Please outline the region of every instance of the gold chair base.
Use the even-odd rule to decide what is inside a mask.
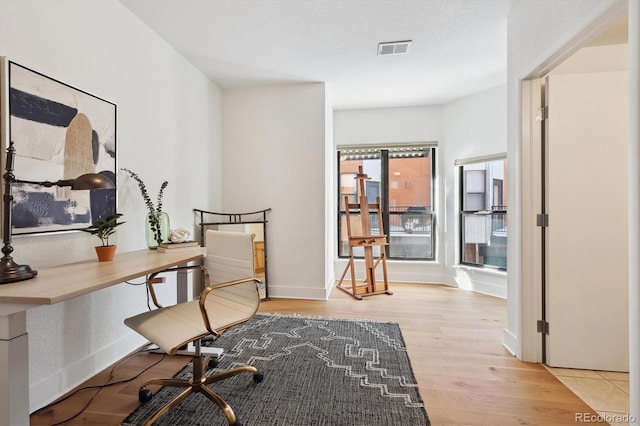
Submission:
[[[180,393],[149,418],[144,424],[146,426],[152,425],[173,408],[179,404],[188,396],[192,393],[197,392],[201,393],[214,403],[222,410],[230,425],[235,425],[237,420],[232,408],[216,393],[206,386],[210,384],[217,382],[242,373],[248,372],[254,374],[254,380],[261,381],[255,378],[260,375],[259,371],[254,366],[243,366],[210,376],[204,376],[205,367],[209,362],[210,356],[194,356],[193,361],[193,373],[191,379],[158,378],[150,379],[141,386],[140,392],[145,391],[148,385],[157,385],[179,387],[187,388]]]

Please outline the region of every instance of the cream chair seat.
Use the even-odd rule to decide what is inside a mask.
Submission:
[[[125,320],[125,324],[171,355],[177,354],[180,349],[193,341],[195,349],[193,360],[193,374],[191,379],[151,379],[140,387],[139,398],[142,403],[148,402],[152,397],[152,393],[147,387],[152,384],[187,388],[146,421],[145,425],[151,425],[193,392],[201,392],[221,408],[230,425],[241,425],[231,407],[207,385],[246,372],[252,373],[255,382],[261,382],[264,376],[253,366],[243,366],[205,377],[206,368],[210,365],[210,356],[202,356],[200,349],[200,339],[210,336],[217,337],[225,330],[252,318],[257,310],[260,300],[257,287],[258,280],[254,277],[253,258],[253,238],[252,234],[208,230],[206,234],[206,254],[204,266],[190,266],[174,268],[150,275],[147,280],[148,290],[157,309],[142,313]],[[200,270],[204,288],[197,299],[166,307],[160,306],[154,288],[158,274],[179,271],[188,269]]]

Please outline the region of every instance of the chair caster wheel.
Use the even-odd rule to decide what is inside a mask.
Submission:
[[[253,379],[255,383],[260,383],[264,378],[264,374],[262,373],[257,373],[253,375]]]
[[[243,424],[240,420],[236,419],[236,421],[232,424],[230,425],[233,426],[243,426]]]
[[[144,388],[139,390],[139,402],[144,403],[148,402],[152,399],[153,395],[152,391],[148,389]]]
[[[215,359],[210,359],[207,365],[209,369],[216,368],[218,366],[219,362]]]

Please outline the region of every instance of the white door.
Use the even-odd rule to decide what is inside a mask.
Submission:
[[[549,327],[546,343],[546,361],[549,366],[628,372],[627,196],[627,71],[550,75],[546,83],[548,114],[546,125],[546,202],[548,217],[545,240],[546,317]]]

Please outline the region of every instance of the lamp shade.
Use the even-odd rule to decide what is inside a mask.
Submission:
[[[80,176],[73,180],[71,184],[71,190],[107,189],[111,189],[115,188],[113,182],[108,178],[100,174],[89,173]]]

